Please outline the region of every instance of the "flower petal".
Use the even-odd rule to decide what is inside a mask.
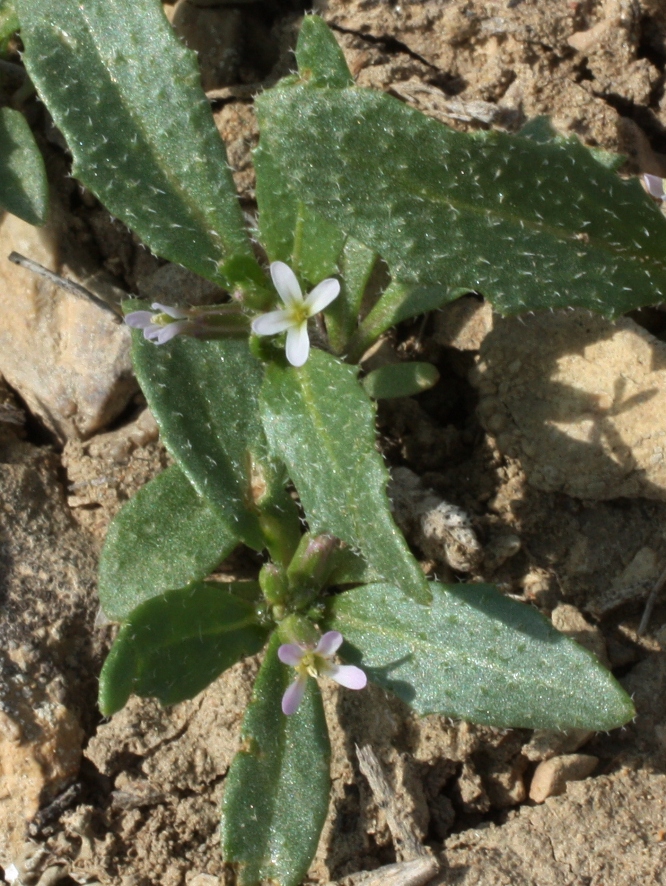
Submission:
[[[288,716],[294,714],[299,706],[304,694],[307,681],[307,676],[299,676],[287,689],[284,694],[282,700],[282,710],[284,714]]]
[[[295,275],[289,266],[282,262],[273,262],[270,266],[270,271],[273,282],[277,291],[285,305],[289,307],[295,304],[299,305],[303,303],[303,298],[301,288]]]
[[[286,347],[286,356],[289,363],[295,367],[299,367],[305,364],[309,355],[310,345],[308,331],[306,321],[299,324],[290,326],[287,332]]]
[[[664,192],[663,179],[654,175],[645,173],[643,176],[643,181],[648,193],[653,197],[663,200],[665,195]]]
[[[143,330],[144,338],[155,343],[159,343],[158,338],[161,332],[164,328],[163,326],[156,324],[150,324],[145,326]]]
[[[278,650],[278,657],[281,662],[287,665],[294,667],[298,666],[305,653],[305,652],[302,648],[295,644],[282,644]]]
[[[152,303],[151,307],[154,311],[158,311],[167,315],[175,319],[184,319],[188,317],[187,312],[175,307],[164,305],[160,303]]]
[[[341,646],[343,641],[343,637],[341,633],[337,631],[328,631],[322,635],[314,651],[328,658],[333,656]]]
[[[131,312],[124,317],[124,322],[132,328],[143,329],[152,323],[153,314],[151,311],[141,310],[139,311]]]
[[[261,336],[278,334],[288,329],[293,323],[290,312],[286,310],[277,310],[258,316],[252,321],[251,328],[254,333]]]
[[[178,320],[161,327],[160,330],[156,338],[157,344],[164,344],[176,336],[186,331],[190,324],[188,320]]]
[[[357,690],[363,689],[367,684],[367,677],[363,670],[353,665],[331,665],[325,669],[324,674],[346,688]]]
[[[340,293],[340,284],[338,280],[334,278],[327,278],[319,283],[309,294],[305,299],[305,303],[309,310],[309,316],[313,316],[326,308]]]

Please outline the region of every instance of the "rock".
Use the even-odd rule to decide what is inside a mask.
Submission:
[[[79,771],[83,733],[75,715],[49,693],[48,688],[31,682],[28,671],[16,666],[9,658],[2,656],[0,663],[2,686],[0,693],[0,816],[5,817],[10,831],[19,831],[22,839],[24,825],[34,817],[42,803],[53,799]],[[7,812],[13,806],[13,814],[8,817]]]
[[[628,602],[646,599],[652,587],[660,574],[660,561],[656,551],[645,545],[638,550],[624,570],[614,578],[610,585],[602,595],[594,600],[591,609],[595,615],[602,616]]]
[[[475,351],[479,349],[487,334],[492,330],[493,322],[493,314],[491,304],[473,296],[465,296],[446,305],[439,311],[434,314],[435,322],[433,337],[438,344],[464,351]]]
[[[226,293],[217,285],[201,277],[183,266],[172,263],[166,263],[151,273],[138,278],[137,284],[141,298],[151,302],[158,302],[173,306],[187,307],[197,305],[206,305],[219,303],[225,301]]]
[[[94,716],[95,686],[90,674],[95,656],[90,638],[97,606],[94,596],[96,565],[90,538],[74,528],[58,479],[56,459],[48,452],[18,440],[0,427],[0,572],[3,584],[2,617],[0,621],[0,770],[0,865],[13,861],[23,844],[26,827],[42,804],[51,802],[78,773],[83,738],[82,721]]]
[[[610,667],[603,634],[599,628],[590,624],[575,606],[568,604],[560,604],[552,611],[551,618],[553,626],[559,631],[565,634],[593,653],[605,667]]]
[[[663,869],[664,844],[660,840],[666,808],[666,776],[647,772],[624,771],[571,784],[564,796],[554,797],[545,804],[534,807],[524,807],[501,826],[492,824],[476,829],[467,829],[448,838],[445,844],[446,876],[436,883],[454,883],[458,886],[535,886],[568,886],[585,883],[611,886],[634,886],[638,883],[659,883]]]
[[[522,749],[522,754],[530,761],[536,762],[546,760],[559,755],[573,753],[581,747],[593,736],[593,732],[581,729],[573,729],[565,731],[550,729],[539,729],[534,731],[530,740]]]
[[[587,53],[595,47],[609,30],[618,26],[618,21],[609,18],[601,21],[588,30],[576,32],[568,38],[567,43],[573,48],[582,53]]]
[[[113,431],[97,435],[88,441],[72,440],[65,445],[62,458],[68,481],[68,504],[76,521],[100,540],[104,539],[109,523],[123,504],[167,465],[166,453],[162,444],[158,442],[158,427],[150,410],[144,409],[135,420]]]
[[[458,572],[471,572],[479,563],[482,556],[482,549],[468,516],[462,509],[443,500],[422,486],[419,477],[407,468],[399,467],[394,470],[389,488],[389,495],[393,503],[396,522],[423,552],[425,556],[447,564]]]
[[[542,803],[549,797],[564,793],[568,782],[582,780],[591,774],[598,763],[598,758],[592,755],[580,754],[570,754],[551,758],[540,763],[537,767],[533,776],[529,792],[530,799],[538,803]]]
[[[204,91],[236,82],[240,55],[242,18],[238,9],[209,4],[203,5],[195,5],[188,0],[178,0],[173,13],[172,24],[176,32],[188,47],[197,53],[201,70],[201,78]]]
[[[531,485],[548,492],[557,491],[581,498],[602,500],[620,497],[643,497],[666,500],[666,432],[662,418],[666,410],[666,346],[627,317],[614,322],[582,312],[543,314],[525,318],[497,320],[493,331],[484,339],[478,363],[469,378],[480,394],[478,414],[486,430],[494,436],[501,452],[519,459]]]
[[[11,386],[19,392],[29,407],[61,440],[87,437],[110,422],[122,411],[137,387],[131,368],[129,330],[93,303],[75,296],[3,258],[0,262],[0,371]],[[56,227],[35,228],[8,213],[0,222],[0,236],[5,254],[14,250],[57,272],[61,271]]]
[[[222,106],[214,111],[214,117],[217,129],[226,146],[228,161],[232,171],[236,188],[242,200],[247,201],[254,200],[256,179],[252,158],[252,151],[258,144],[259,133],[254,106],[250,101],[227,101]]]

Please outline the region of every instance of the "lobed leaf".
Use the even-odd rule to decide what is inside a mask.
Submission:
[[[92,190],[112,213],[131,227],[154,252],[223,285],[264,278],[251,252],[224,148],[201,86],[196,57],[176,37],[163,12],[160,0],[127,0],[110,4],[107,0],[16,0],[25,50],[24,60],[30,75],[69,146],[74,159],[73,174]]]
[[[266,443],[260,419],[258,402],[263,376],[263,368],[257,359],[250,354],[246,340],[223,339],[207,341],[178,337],[162,347],[146,341],[139,332],[133,332],[133,357],[136,374],[159,426],[165,444],[196,491],[208,501],[226,525],[226,535],[236,536],[259,551],[266,544],[260,527],[255,504],[258,485],[263,489],[281,481],[266,454]],[[262,477],[255,475],[263,469]]]
[[[110,525],[100,559],[99,586],[100,601],[107,618],[123,622],[140,603],[174,588],[179,588],[204,578],[238,546],[239,540],[205,499],[200,496],[178,466],[168,468],[143,487],[121,510]]]
[[[280,639],[274,634],[270,642],[245,715],[241,732],[241,748],[234,759],[227,776],[222,811],[222,846],[224,859],[235,867],[238,886],[255,886],[260,883],[269,882],[285,886],[298,886],[312,861],[328,809],[330,782],[330,746],[321,696],[315,680],[309,680],[305,695],[296,713],[288,717],[281,713],[281,697],[295,673],[280,663],[277,656]]]
[[[635,180],[623,181],[574,137],[541,139],[499,132],[459,133],[382,93],[354,88],[315,88],[299,82],[268,91],[256,100],[263,147],[300,199],[344,231],[380,254],[388,263],[395,282],[448,287],[451,298],[459,287],[482,292],[503,313],[574,306],[616,315],[645,304],[662,301],[666,292],[666,220]]]
[[[367,585],[331,598],[327,629],[336,629],[345,635],[344,658],[362,666],[370,679],[399,696],[421,715],[434,712],[493,726],[506,727],[607,730],[622,725],[636,715],[631,700],[595,656],[558,631],[534,609],[502,596],[493,587],[482,585],[432,585],[432,606],[424,607],[405,596],[399,589],[386,584]]]
[[[261,401],[262,418],[271,449],[282,459],[297,489],[313,534],[330,533],[356,549],[383,578],[396,584],[408,595],[422,602],[429,601],[428,584],[393,520],[386,492],[388,474],[375,447],[374,412],[372,405],[356,379],[356,370],[319,350],[314,350],[302,368],[272,364],[268,366]]]
[[[28,124],[22,113],[7,107],[0,108],[0,207],[33,225],[42,225],[46,221],[48,206],[48,183],[43,158]]]
[[[243,657],[258,652],[265,643],[268,633],[267,627],[259,623],[252,603],[235,595],[235,591],[246,595],[246,585],[253,584],[258,595],[258,586],[253,583],[228,583],[199,582],[182,589],[169,591],[142,604],[133,611],[119,632],[100,674],[99,705],[103,715],[109,716],[123,707],[132,693],[142,696],[155,696],[164,706],[195,697],[224,671]]]

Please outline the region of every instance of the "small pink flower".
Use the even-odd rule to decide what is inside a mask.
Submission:
[[[309,355],[310,345],[307,324],[309,319],[326,308],[340,294],[340,282],[332,277],[322,281],[304,298],[296,276],[289,266],[282,262],[273,262],[270,266],[270,273],[276,289],[285,306],[283,309],[269,312],[259,316],[252,323],[252,331],[259,336],[271,335],[286,332],[286,357],[290,364],[296,367],[304,365]]]
[[[285,691],[282,701],[282,710],[285,715],[290,715],[296,712],[305,692],[308,676],[316,678],[323,676],[329,677],[344,687],[356,690],[363,689],[367,683],[367,678],[362,669],[352,665],[337,665],[332,661],[344,639],[338,631],[329,631],[322,636],[315,648],[309,648],[294,644],[282,644],[278,650],[278,656],[281,662],[295,668],[297,672],[297,678]]]
[[[142,329],[146,340],[159,344],[163,344],[184,331],[189,323],[188,316],[185,311],[158,303],[152,303],[151,311],[143,310],[132,312],[125,316],[125,323],[132,328]]]
[[[239,305],[230,304],[208,307],[196,307],[185,309],[176,308],[158,303],[153,303],[150,310],[139,310],[125,315],[125,323],[130,327],[143,330],[145,339],[159,345],[164,344],[179,334],[199,338],[210,339],[236,335],[248,335],[248,321]]]

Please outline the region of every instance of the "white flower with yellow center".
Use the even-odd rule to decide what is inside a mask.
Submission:
[[[257,335],[263,336],[279,334],[286,331],[286,357],[290,364],[296,367],[303,366],[309,357],[310,344],[307,325],[309,319],[325,309],[340,293],[340,282],[332,277],[322,281],[304,298],[296,276],[289,266],[282,262],[273,262],[270,266],[270,273],[276,289],[285,306],[283,309],[272,311],[255,318],[252,324],[252,331]]]

